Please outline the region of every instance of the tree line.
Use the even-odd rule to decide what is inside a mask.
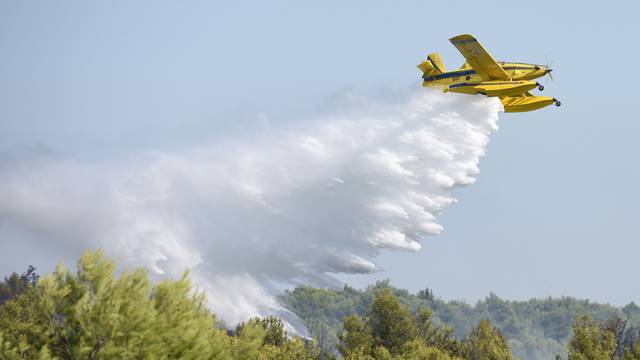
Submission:
[[[435,296],[433,290],[426,288],[413,294],[406,290],[393,287],[388,281],[379,281],[361,291],[345,285],[342,289],[322,289],[310,287],[301,287],[285,292],[279,299],[288,308],[304,320],[308,328],[322,350],[329,351],[336,348],[339,334],[342,330],[344,317],[353,314],[364,316],[368,311],[376,294],[387,289],[414,313],[425,307],[431,310],[433,323],[438,327],[446,326],[451,328],[456,338],[463,339],[475,328],[482,319],[488,319],[501,333],[515,357],[524,360],[555,359],[558,354],[563,360],[569,356],[569,343],[573,335],[574,320],[581,315],[587,315],[597,324],[613,319],[620,319],[624,322],[627,333],[631,334],[637,331],[640,324],[640,308],[633,302],[621,308],[568,297],[556,298],[534,299],[523,301],[505,301],[493,293],[473,306],[461,301],[445,301]]]
[[[447,303],[436,298],[429,288],[414,295],[381,282],[362,291],[347,287],[341,290],[298,288],[283,295],[281,301],[305,320],[314,338],[304,339],[287,333],[283,321],[275,317],[255,318],[228,330],[207,308],[205,296],[194,289],[186,274],[179,279],[152,284],[146,271],[141,268],[115,275],[115,263],[98,251],[83,254],[74,272],[60,264],[52,274],[39,277],[32,265],[21,275],[14,273],[0,282],[0,359],[182,359],[313,360],[336,359],[359,360],[452,360],[456,359],[489,360],[514,359],[513,343],[504,333],[519,328],[519,323],[513,320],[513,303],[499,301],[492,295],[480,306],[470,307],[461,302]],[[571,320],[566,351],[548,358],[576,360],[640,360],[640,331],[634,322],[640,310],[630,305],[622,309],[596,308],[584,303],[587,309],[600,311],[587,311]],[[477,311],[478,307],[486,309],[489,316],[479,318],[469,317],[466,329],[460,330],[451,325],[457,318]],[[564,336],[564,328],[548,324],[552,336]]]

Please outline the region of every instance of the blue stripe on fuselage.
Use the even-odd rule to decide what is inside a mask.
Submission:
[[[474,74],[478,73],[474,70],[464,70],[460,71],[455,71],[449,72],[439,75],[432,76],[427,78],[424,78],[425,81],[429,81],[438,80],[454,77],[459,76],[465,76]]]
[[[453,71],[442,74],[429,77],[422,78],[426,81],[431,81],[445,79],[453,77],[473,75],[478,73],[474,70],[461,70],[457,71]],[[534,66],[527,67],[523,66],[508,66],[506,67],[501,67],[505,70],[535,70]]]

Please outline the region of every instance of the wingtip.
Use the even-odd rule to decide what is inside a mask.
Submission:
[[[475,39],[475,37],[471,34],[461,34],[450,38],[450,41],[454,41],[465,40]]]

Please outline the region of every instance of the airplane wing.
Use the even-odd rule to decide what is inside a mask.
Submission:
[[[469,64],[485,81],[492,80],[504,80],[508,79],[508,75],[504,70],[497,62],[473,36],[468,34],[463,34],[450,39],[450,41],[461,53],[466,59]]]

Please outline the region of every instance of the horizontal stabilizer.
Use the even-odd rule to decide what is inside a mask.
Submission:
[[[435,69],[435,68],[432,63],[428,60],[426,60],[416,66],[424,73],[427,74],[432,74]]]

